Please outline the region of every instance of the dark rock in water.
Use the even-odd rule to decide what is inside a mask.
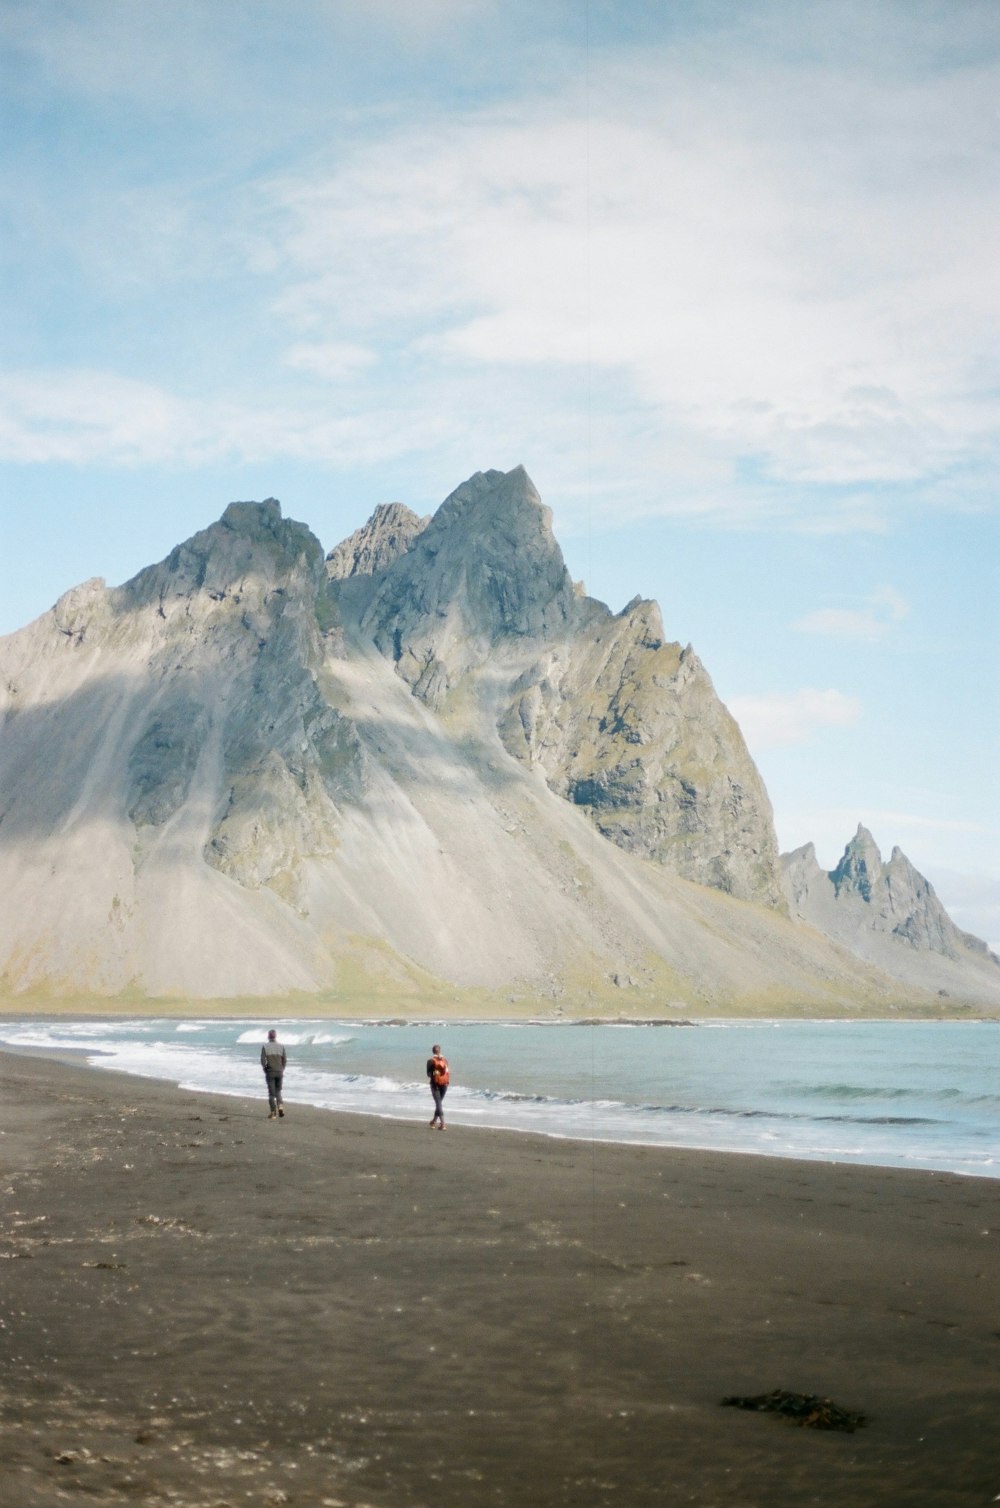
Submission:
[[[728,1396],[721,1400],[722,1406],[730,1406],[752,1411],[774,1413],[791,1423],[804,1427],[852,1433],[869,1422],[865,1415],[845,1409],[828,1398],[815,1395],[805,1395],[776,1389],[766,1394],[747,1396]]]

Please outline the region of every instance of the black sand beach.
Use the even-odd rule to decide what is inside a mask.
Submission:
[[[205,1096],[56,1062],[4,1055],[0,1128],[0,1346],[0,1503],[5,1508],[46,1508],[58,1503],[233,1508],[240,1504],[452,1508],[486,1505],[727,1505],[802,1508],[806,1505],[987,1505],[1000,1494],[999,1181],[709,1154],[557,1142],[528,1136],[425,1128],[296,1107],[292,1079],[287,1119],[269,1123],[264,1102]],[[775,1390],[826,1396],[869,1422],[851,1434],[800,1426],[773,1415],[720,1406],[723,1397]]]

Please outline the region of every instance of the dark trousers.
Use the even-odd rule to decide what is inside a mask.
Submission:
[[[434,1102],[435,1109],[432,1121],[443,1121],[443,1105],[444,1097],[447,1091],[447,1086],[431,1083],[431,1090]]]
[[[283,1072],[265,1071],[270,1111],[274,1111],[282,1105],[282,1094]]]

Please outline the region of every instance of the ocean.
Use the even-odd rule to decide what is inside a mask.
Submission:
[[[257,1097],[266,1113],[259,1051],[268,1027],[275,1026],[288,1051],[286,1100],[333,1110],[424,1122],[432,1110],[423,1066],[434,1042],[441,1042],[453,1074],[445,1108],[450,1125],[501,1128],[566,1138],[692,1148],[1000,1177],[1000,1022],[717,1021],[674,1025],[602,1025],[511,1023],[388,1024],[332,1019],[0,1019],[0,1045],[41,1053],[74,1050],[95,1066],[175,1083],[189,1090]]]

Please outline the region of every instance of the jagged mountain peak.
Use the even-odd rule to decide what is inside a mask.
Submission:
[[[814,843],[810,841],[789,853],[781,855],[780,859],[784,888],[793,914],[803,906],[808,896],[821,880],[828,878],[819,864]]]
[[[398,672],[427,704],[440,709],[450,691],[504,641],[548,642],[574,620],[579,610],[576,593],[551,528],[551,518],[522,466],[510,472],[490,471],[476,474],[454,490],[404,552],[373,579],[371,593],[359,610],[359,627],[396,666]]]
[[[859,823],[856,833],[846,846],[842,857],[830,876],[838,895],[842,892],[854,892],[866,901],[871,901],[874,888],[881,877],[882,865],[881,854],[872,834],[863,824]]]
[[[304,523],[283,516],[281,504],[276,498],[270,497],[261,501],[234,501],[227,506],[218,523],[197,534],[187,542],[188,547],[210,554],[224,551],[250,561],[255,556],[272,561],[277,569],[296,565],[304,556],[312,567],[322,555],[321,543]]]
[[[789,860],[805,866],[814,864],[817,869],[820,869],[814,841],[809,841],[785,856]]]
[[[403,503],[378,504],[367,522],[327,555],[327,575],[334,581],[373,576],[390,565],[409,549],[414,540],[428,525],[431,516],[420,517]]]
[[[533,511],[538,514],[551,535],[551,515],[522,464],[506,472],[495,469],[475,473],[453,490],[439,507],[433,520],[438,528],[449,528],[460,522],[466,527],[489,528],[491,524],[508,525],[519,515],[523,517]]]
[[[996,967],[949,923],[934,895],[898,849],[886,865],[863,825],[844,851],[838,892],[808,844],[796,857],[795,915],[817,906],[833,944],[787,917],[768,796],[740,734],[693,649],[665,639],[659,606],[638,596],[616,614],[572,585],[546,509],[524,469],[476,472],[426,520],[399,504],[385,504],[325,562],[318,540],[273,500],[231,503],[220,518],[118,589],[93,580],[64,595],[50,613],[0,643],[0,889],[10,900],[0,916],[0,980],[9,988],[225,995],[338,989],[346,1005],[359,971],[380,990],[418,984],[428,1004],[452,987],[549,994],[627,977],[642,981],[643,1009],[660,1010],[670,997],[717,1002],[883,998],[906,958],[926,1000],[931,988],[1000,998]]]
[[[956,962],[971,955],[985,959],[993,958],[985,944],[960,930],[949,917],[929,881],[916,868],[898,845],[893,847],[889,861],[884,863],[872,833],[861,823],[834,869],[826,872],[818,865],[812,843],[781,857],[783,880],[793,912],[875,963],[895,965],[897,972],[907,973],[901,946],[910,953],[912,977],[924,984],[929,971],[928,955]]]
[[[283,518],[280,501],[272,496],[262,500],[253,500],[233,501],[225,509],[220,521],[222,527],[243,533],[275,532]]]
[[[534,601],[573,591],[553,529],[551,511],[545,506],[524,467],[519,465],[509,472],[494,470],[476,473],[447,496],[432,518],[421,543],[428,552],[461,555],[470,575],[477,569],[490,572],[493,577],[523,582],[521,595]],[[514,612],[489,624],[490,630],[524,631]]]
[[[95,576],[70,589],[61,595],[50,611],[53,621],[59,632],[68,637],[78,637],[96,612],[101,612],[105,607],[108,594],[105,579]]]
[[[488,701],[504,748],[521,762],[541,768],[552,791],[590,813],[597,827],[617,845],[652,858],[689,878],[784,910],[776,842],[767,794],[739,733],[692,648],[666,643],[659,605],[637,595],[619,614],[577,592],[553,532],[551,516],[523,466],[477,473],[454,490],[406,550],[364,585],[356,579],[333,584],[337,600],[361,637],[374,643],[420,700],[440,714],[453,705],[461,687]]]
[[[628,602],[616,616],[620,619],[629,622],[635,629],[638,637],[645,647],[655,649],[661,647],[665,640],[661,610],[656,602],[637,595]],[[689,644],[681,653],[681,660],[686,663],[695,655]]]
[[[203,593],[216,600],[244,589],[278,587],[285,579],[298,575],[306,577],[315,591],[322,582],[323,547],[307,525],[282,516],[281,504],[272,497],[261,502],[239,501],[230,503],[220,519],[173,549],[164,560],[141,571],[114,594],[120,611],[168,598]]]

